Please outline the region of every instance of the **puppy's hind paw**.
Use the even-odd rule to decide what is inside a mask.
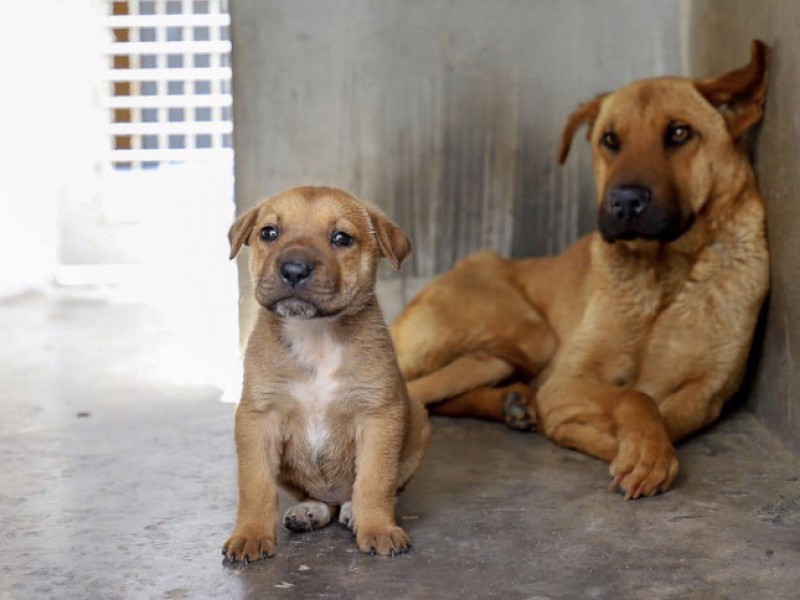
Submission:
[[[284,526],[291,531],[296,532],[303,532],[312,531],[323,528],[330,523],[332,515],[330,507],[326,504],[322,502],[309,500],[297,504],[289,508],[284,515]]]
[[[355,524],[354,513],[351,501],[347,501],[341,506],[338,519],[340,523],[346,526],[351,532],[355,533]]]

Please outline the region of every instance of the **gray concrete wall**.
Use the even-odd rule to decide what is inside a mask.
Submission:
[[[237,0],[233,5],[235,124],[237,199],[240,213],[259,198],[298,183],[325,183],[344,187],[386,209],[411,234],[416,250],[403,276],[429,276],[449,268],[457,258],[484,246],[518,256],[557,251],[594,225],[593,194],[588,147],[579,141],[565,168],[556,167],[555,151],[563,120],[579,102],[636,78],[669,73],[689,73],[703,78],[746,63],[750,39],[759,36],[774,46],[774,65],[765,121],[754,142],[756,167],[767,202],[773,274],[772,290],[750,402],[757,413],[800,451],[800,379],[797,362],[800,345],[800,267],[794,231],[800,223],[800,167],[796,158],[800,152],[800,64],[800,3],[795,1],[677,0],[658,2],[527,1],[497,0],[289,1]]]
[[[773,47],[773,60],[765,118],[753,141],[754,160],[761,188],[766,200],[768,232],[771,256],[772,283],[763,336],[760,340],[754,382],[748,401],[754,410],[796,450],[800,452],[800,241],[800,161],[800,5],[797,1],[695,0],[686,13],[686,52],[692,72],[699,76],[710,76],[747,61],[749,40],[758,36]]]
[[[460,257],[486,246],[508,254],[525,255],[557,251],[594,225],[593,196],[588,148],[579,142],[566,167],[558,168],[555,156],[563,120],[578,103],[635,78],[680,71],[679,10],[675,1],[618,0],[612,3],[591,1],[437,0],[304,0],[294,1],[236,0],[232,5],[237,195],[240,212],[260,198],[299,183],[325,183],[342,187],[384,208],[410,233],[416,249],[403,272],[408,276],[431,276],[448,268]]]

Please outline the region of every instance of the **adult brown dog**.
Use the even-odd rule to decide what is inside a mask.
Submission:
[[[468,257],[437,279],[411,302],[392,328],[394,340],[411,395],[439,414],[488,418],[524,428],[533,425],[557,443],[611,462],[612,487],[621,486],[629,499],[668,490],[679,470],[673,444],[713,422],[741,381],[758,314],[768,288],[768,260],[762,199],[742,141],[743,134],[761,119],[766,91],[769,47],[754,40],[750,65],[710,80],[665,77],[639,81],[585,103],[569,117],[561,140],[560,161],[566,160],[572,136],[581,125],[588,123],[597,193],[599,231],[582,238],[559,256],[509,261],[489,251]]]
[[[419,466],[429,443],[429,426],[424,406],[409,399],[374,291],[377,264],[382,255],[397,269],[412,248],[404,232],[379,212],[340,190],[322,187],[299,187],[275,196],[238,218],[229,232],[232,259],[244,245],[250,246],[250,270],[260,311],[246,348],[243,396],[236,412],[235,433],[238,461],[239,502],[236,527],[222,549],[228,560],[249,562],[275,554],[279,484],[303,501],[286,511],[284,525],[294,531],[314,530],[329,524],[334,509],[341,505],[340,520],[354,531],[361,551],[392,555],[407,550],[411,541],[395,520],[395,497]]]

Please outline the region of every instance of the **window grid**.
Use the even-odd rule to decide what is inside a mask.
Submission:
[[[226,0],[107,0],[109,4],[108,26],[113,40],[109,47],[109,98],[111,150],[109,162],[116,168],[153,168],[161,164],[199,159],[214,152],[231,153],[231,119],[229,14]]]

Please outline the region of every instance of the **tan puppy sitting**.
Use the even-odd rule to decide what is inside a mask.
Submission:
[[[302,500],[286,512],[283,524],[292,531],[311,531],[328,525],[336,507],[341,507],[339,520],[355,532],[360,550],[385,555],[406,552],[411,541],[395,520],[395,496],[415,472],[428,447],[430,432],[426,412],[420,403],[410,401],[397,362],[390,337],[373,291],[379,258],[384,255],[396,269],[412,249],[405,233],[382,214],[340,190],[322,187],[298,187],[277,195],[241,216],[229,230],[232,259],[244,245],[250,246],[250,267],[255,297],[261,308],[246,350],[243,396],[236,413],[235,434],[238,458],[239,501],[236,527],[222,549],[228,560],[248,562],[272,556],[276,550],[279,484]]]

